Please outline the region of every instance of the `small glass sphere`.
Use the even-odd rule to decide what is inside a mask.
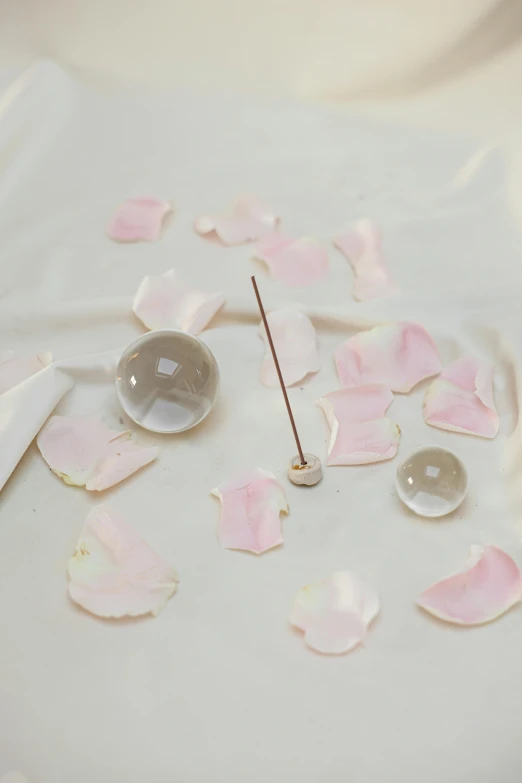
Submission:
[[[441,517],[454,511],[463,501],[467,491],[468,479],[466,470],[462,462],[452,452],[440,447],[426,447],[415,452],[397,468],[396,485],[399,497],[406,506],[420,516],[429,517]]]
[[[124,411],[134,422],[151,431],[161,433],[180,433],[200,423],[211,410],[216,399],[219,383],[219,369],[213,354],[203,342],[193,335],[181,331],[165,329],[152,331],[144,335],[127,347],[119,360],[116,376],[116,386],[119,399]]]

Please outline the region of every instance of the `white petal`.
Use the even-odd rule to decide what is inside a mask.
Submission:
[[[267,319],[279,362],[285,385],[290,386],[301,381],[307,374],[320,370],[320,361],[317,349],[317,341],[315,328],[308,317],[295,311],[280,309],[267,314]],[[279,385],[278,377],[263,323],[259,327],[259,332],[265,343],[265,353],[261,369],[261,380],[264,385],[271,387],[275,387]]]
[[[236,245],[257,240],[266,234],[274,231],[277,226],[279,219],[270,208],[265,205],[254,196],[244,196],[236,201],[229,216],[203,215],[196,218],[194,225],[197,232],[203,235],[209,236],[216,235],[225,245]]]
[[[349,260],[354,273],[353,297],[359,301],[384,297],[394,295],[400,291],[391,278],[387,269],[382,250],[380,233],[374,222],[370,220],[361,220],[352,225],[349,229],[335,238],[333,243]]]
[[[118,433],[108,428],[98,416],[52,416],[37,435],[37,444],[43,457],[52,470],[69,485],[84,486],[89,490],[103,490],[121,481],[155,459],[158,453],[158,448],[141,448],[130,440],[130,432],[126,431]]]
[[[301,588],[298,592],[289,618],[291,625],[305,632],[305,640],[312,649],[325,654],[339,654],[347,652],[357,646],[365,637],[369,626],[380,610],[380,603],[376,592],[348,571],[335,573],[330,577],[318,583]]]
[[[69,592],[72,599],[89,612],[104,618],[149,614],[158,615],[168,600],[176,590],[178,579],[176,572],[146,544],[122,517],[104,507],[100,506],[91,510],[88,515],[74,554],[69,563],[68,571],[70,579]]]
[[[225,298],[219,293],[207,293],[188,287],[180,278],[173,268],[160,276],[146,276],[140,284],[133,303],[133,311],[146,327],[151,330],[164,328],[177,329],[195,334],[201,333],[225,303]]]

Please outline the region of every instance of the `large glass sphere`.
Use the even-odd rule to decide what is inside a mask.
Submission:
[[[178,433],[193,427],[203,420],[212,408],[216,398],[219,384],[219,369],[213,354],[203,342],[193,335],[181,331],[164,329],[147,333],[128,346],[122,355],[117,367],[116,384],[119,400],[125,412],[134,422],[151,431],[162,433]]]
[[[427,447],[415,452],[398,467],[396,478],[396,484],[398,495],[405,505],[417,514],[426,517],[440,517],[450,513],[462,503],[467,491],[467,472],[462,462],[452,452],[440,447]]]

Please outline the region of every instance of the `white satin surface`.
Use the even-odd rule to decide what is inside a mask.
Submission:
[[[33,783],[265,783],[266,779],[288,783],[519,783],[521,772],[522,607],[516,607],[497,622],[475,629],[453,628],[422,614],[413,603],[423,588],[462,565],[472,544],[493,543],[506,549],[522,566],[519,419],[522,334],[522,247],[508,210],[503,159],[495,150],[463,188],[454,186],[455,175],[477,148],[467,137],[424,132],[277,100],[200,94],[184,90],[145,95],[133,90],[106,92],[84,84],[47,60],[7,87],[0,98],[0,235],[3,239],[0,290],[0,347],[25,352],[53,351],[56,363],[0,398],[0,618],[0,776],[17,769]],[[469,352],[495,361],[495,395],[501,422],[498,438],[488,441],[427,428],[422,417],[423,384],[407,396],[397,395],[388,413],[403,430],[398,459],[371,466],[326,469],[323,481],[311,490],[288,484],[285,466],[295,450],[280,391],[263,387],[258,379],[263,348],[249,276],[254,270],[268,309],[284,304],[304,309],[316,323],[323,368],[289,393],[304,447],[324,459],[329,429],[314,400],[338,387],[332,356],[335,346],[362,327],[393,319],[417,319],[431,331],[446,362]],[[139,442],[161,446],[159,461],[101,495],[66,485],[49,470],[32,441],[49,413],[99,414],[115,429],[128,424],[117,402],[112,373],[120,350],[144,331],[131,312],[132,297],[144,274],[160,274],[174,265],[193,286],[227,294],[227,308],[202,335],[220,364],[222,384],[218,405],[200,427],[175,437],[136,431]],[[251,247],[222,248],[195,235],[191,224],[198,212],[222,210],[245,189],[262,197],[281,214],[285,232],[328,240],[351,220],[373,216],[382,227],[389,266],[404,293],[388,300],[358,305],[351,297],[351,272],[345,259],[331,249],[331,276],[312,289],[288,289],[274,282],[250,259]],[[88,510],[99,501],[117,509],[180,574],[179,590],[157,619],[100,621],[68,600],[66,568]],[[363,647],[344,657],[323,657],[311,652],[286,620],[298,587],[341,569],[352,570],[379,590],[383,608]],[[209,494],[212,488],[250,465],[272,470],[285,486],[291,513],[283,521],[284,546],[258,557],[220,549],[216,535],[220,506]],[[398,460],[427,443],[452,448],[469,468],[470,490],[463,507],[437,523],[416,518],[399,503],[393,482]],[[118,245],[103,234],[113,210],[125,198],[145,194],[173,200],[175,214],[159,243]]]

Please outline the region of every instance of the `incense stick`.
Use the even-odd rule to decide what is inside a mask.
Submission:
[[[264,309],[256,281],[253,275],[251,279],[267,336],[281,388],[285,402],[296,443],[300,460],[302,466],[307,465],[300,442],[291,408],[274,345]]]

